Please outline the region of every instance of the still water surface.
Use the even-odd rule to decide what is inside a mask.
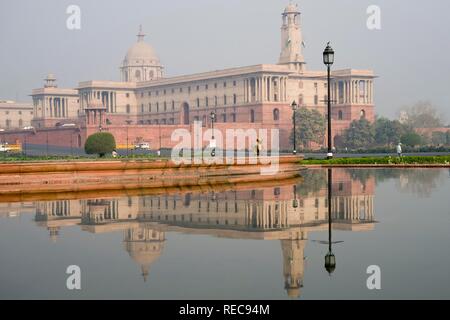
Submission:
[[[161,194],[81,199],[0,203],[0,299],[96,299],[371,299],[450,298],[450,171],[446,169],[332,169],[331,195],[328,191],[327,169],[303,171],[303,180],[280,181],[273,184],[234,187],[227,189],[186,190]],[[68,265],[78,265],[81,270],[81,290],[67,290],[66,284]],[[378,265],[381,271],[381,290],[369,290],[365,282],[369,276],[366,272],[369,265]],[[329,249],[329,203],[331,207],[332,251],[336,258],[336,267],[330,275],[324,267],[324,258]]]

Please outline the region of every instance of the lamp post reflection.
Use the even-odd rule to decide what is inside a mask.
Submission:
[[[328,251],[325,257],[325,268],[329,274],[333,273],[336,267],[336,260],[335,256],[332,251],[332,213],[331,209],[332,191],[332,169],[328,167],[328,195],[327,199],[328,211]]]

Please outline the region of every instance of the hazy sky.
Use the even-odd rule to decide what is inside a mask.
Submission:
[[[186,74],[263,63],[277,63],[280,49],[280,15],[289,0],[173,0],[169,1],[133,0],[124,1],[52,0],[0,0],[0,99],[32,100],[28,96],[33,88],[41,87],[46,73],[55,72],[60,87],[74,87],[81,81],[93,79],[104,80],[120,80],[119,66],[128,48],[135,42],[138,26],[142,24],[149,43],[155,48],[164,66],[167,76]],[[336,53],[335,68],[372,68],[379,77],[375,84],[376,113],[393,117],[399,107],[421,100],[429,100],[449,117],[450,97],[450,40],[450,0],[421,1],[417,0],[304,0],[297,2],[301,11],[307,69],[322,69],[322,51],[327,41],[331,40]],[[366,9],[371,3],[381,7],[381,30],[371,31],[366,28]],[[81,30],[68,30],[66,9],[71,3],[81,7]]]

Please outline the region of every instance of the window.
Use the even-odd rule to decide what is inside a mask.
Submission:
[[[225,122],[223,123],[227,122],[227,119],[226,114],[222,114],[222,122]]]
[[[236,122],[236,113],[234,113],[230,116],[232,116],[232,122]]]
[[[315,95],[314,98],[314,104],[317,105],[318,103],[318,95]]]
[[[166,95],[166,89],[164,89],[163,92],[164,95]]]
[[[144,93],[142,91],[141,94],[141,99],[143,97]]]
[[[279,121],[279,109],[277,108],[276,107],[273,111],[273,120],[275,121]]]
[[[129,93],[126,93],[126,98],[129,98]]]
[[[236,86],[236,81],[233,81],[233,86]]]
[[[159,90],[156,91],[156,96],[160,95],[159,94]]]
[[[217,106],[218,104],[218,99],[216,95],[214,98],[214,105]]]
[[[326,106],[328,102],[328,95],[324,95],[324,100],[323,101]]]
[[[157,102],[156,105],[156,112],[159,112],[159,102]]]
[[[224,104],[225,106],[227,103],[227,97],[225,94],[223,98]]]
[[[253,109],[250,111],[250,122],[253,123],[255,122],[255,113]]]
[[[196,91],[199,91],[199,85],[196,86]]]
[[[183,93],[183,88],[181,86],[179,89],[180,94],[182,91]]]
[[[140,70],[136,70],[135,73],[135,77],[137,81],[140,81],[141,79],[141,74]]]
[[[149,112],[153,111],[152,110],[152,106],[151,103],[149,103],[148,108],[149,108]]]
[[[141,113],[144,113],[144,104],[141,104]]]
[[[227,85],[227,83],[225,82],[223,82],[223,87],[226,87]]]
[[[365,118],[366,114],[364,109],[363,108],[360,112],[360,118],[363,119]]]
[[[339,110],[338,113],[338,120],[342,120],[343,118],[343,114],[342,110]]]
[[[151,80],[154,76],[154,72],[152,69],[149,73],[150,78]]]
[[[207,96],[205,99],[205,105],[207,108],[209,104],[209,100]]]
[[[163,107],[164,105],[164,111],[167,111],[167,103],[164,101]]]
[[[278,187],[276,188],[274,188],[274,196],[279,196],[281,193],[280,188]]]
[[[301,107],[304,103],[304,101],[303,94],[300,94],[299,97],[299,104]]]
[[[175,103],[173,99],[171,105],[172,103],[172,109],[173,111],[175,107]]]
[[[191,88],[192,87],[188,86],[188,91],[189,95],[191,92]]]
[[[235,94],[233,94],[233,104],[236,104],[237,102],[237,95]]]
[[[205,85],[205,90],[208,90],[208,84]]]
[[[23,125],[23,120],[21,119],[19,119],[19,127],[22,127]]]
[[[200,107],[200,99],[198,98],[197,97],[196,102],[197,107]]]
[[[214,88],[217,88],[217,83],[214,83]]]
[[[130,106],[128,103],[126,106],[126,113],[130,113]]]
[[[174,93],[175,89],[173,87],[171,90],[172,95]]]
[[[151,91],[148,91],[148,96],[151,96]]]

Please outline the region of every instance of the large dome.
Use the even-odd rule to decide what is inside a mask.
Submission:
[[[138,41],[130,47],[124,59],[124,63],[128,65],[133,65],[137,64],[140,65],[144,64],[145,65],[152,65],[159,64],[159,59],[154,49],[150,45],[143,41],[144,35],[140,29],[138,36]]]
[[[130,65],[137,64],[159,64],[159,59],[154,49],[148,44],[143,41],[139,41],[129,48],[124,60]]]
[[[153,47],[143,41],[145,36],[140,28],[137,38],[137,42],[130,47],[121,65],[121,70],[122,80],[126,82],[133,82],[146,81],[158,79],[163,76],[163,68],[157,55]]]

